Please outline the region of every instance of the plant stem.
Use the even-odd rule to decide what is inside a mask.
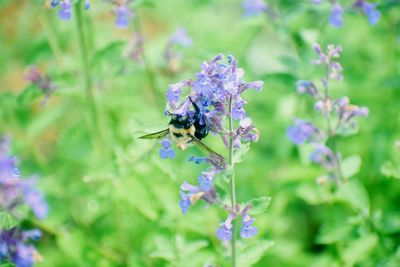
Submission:
[[[342,179],[342,176],[340,160],[338,156],[336,142],[335,137],[335,133],[332,128],[332,125],[330,116],[330,112],[327,112],[326,118],[327,122],[328,130],[328,140],[330,140],[332,152],[333,152],[336,162],[336,173],[337,177],[335,177],[335,181],[339,186]],[[326,78],[326,83],[324,86],[324,90],[325,88],[324,94],[325,102],[326,102],[330,101],[329,90],[328,92],[329,74],[329,68],[327,65],[325,80]]]
[[[236,199],[235,182],[234,161],[233,156],[234,152],[233,141],[233,119],[231,111],[232,111],[232,96],[230,96],[229,101],[229,156],[230,177],[231,189],[231,202],[232,210],[235,211],[236,209]],[[236,267],[236,221],[235,219],[232,223],[232,230],[231,251],[232,267]]]
[[[88,102],[90,113],[90,124],[93,132],[96,138],[92,139],[94,147],[99,153],[101,150],[101,136],[97,112],[95,97],[93,90],[90,65],[89,62],[89,57],[87,49],[84,30],[83,31],[82,7],[81,9],[82,0],[79,0],[75,5],[75,15],[78,33],[79,45],[81,53],[82,65],[82,69],[84,77],[84,86],[86,94],[86,99]]]

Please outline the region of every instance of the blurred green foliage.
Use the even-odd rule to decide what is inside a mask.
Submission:
[[[61,21],[54,10],[45,7],[42,0],[0,1],[0,133],[12,136],[13,151],[20,159],[23,175],[40,175],[40,184],[50,204],[50,218],[35,225],[25,221],[26,227],[40,226],[46,233],[37,246],[44,259],[37,266],[209,266],[228,266],[227,249],[215,236],[215,230],[226,214],[213,207],[206,208],[199,203],[182,216],[179,207],[179,186],[184,180],[195,181],[202,168],[186,161],[189,156],[203,154],[196,147],[178,153],[178,159],[164,161],[158,158],[158,144],[136,139],[140,134],[162,128],[168,121],[162,114],[168,84],[192,77],[203,60],[210,60],[216,53],[234,54],[245,71],[247,80],[263,79],[266,88],[259,94],[247,94],[248,112],[261,133],[261,137],[237,168],[238,202],[265,196],[272,197],[270,206],[259,214],[256,221],[259,233],[255,239],[239,241],[240,266],[400,266],[400,150],[393,145],[400,137],[400,7],[393,1],[381,1],[382,20],[374,27],[368,26],[365,16],[346,12],[344,27],[337,30],[327,25],[327,6],[317,7],[306,1],[285,0],[268,2],[274,13],[272,17],[242,18],[240,1],[202,1],[198,0],[140,1],[137,14],[145,39],[145,64],[138,64],[127,57],[134,27],[124,30],[115,28],[110,5],[102,1],[92,1],[92,9],[83,12],[85,37],[88,41],[91,70],[99,123],[96,130],[90,122],[75,21]],[[314,56],[311,46],[312,42],[341,44],[344,50],[341,62],[344,68],[344,81],[333,85],[334,96],[348,95],[353,103],[370,107],[370,117],[360,120],[359,133],[350,137],[338,139],[338,146],[345,160],[345,171],[351,180],[339,189],[317,185],[315,179],[324,171],[309,163],[304,148],[298,149],[288,142],[285,130],[295,116],[313,118],[312,103],[295,94],[294,84],[297,79],[319,79],[321,72],[309,63]],[[186,27],[194,43],[193,47],[180,50],[183,55],[178,71],[172,72],[163,59],[163,50],[170,36],[179,25]],[[58,88],[45,107],[39,106],[43,96],[23,79],[29,65],[35,65],[51,76]],[[218,138],[210,136],[205,141],[224,155],[224,146]],[[0,213],[2,225],[13,222]]]

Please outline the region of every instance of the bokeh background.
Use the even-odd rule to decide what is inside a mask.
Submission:
[[[400,266],[400,150],[394,145],[400,136],[400,8],[397,1],[380,1],[381,21],[375,26],[370,26],[365,16],[355,12],[345,12],[343,28],[333,28],[328,24],[329,4],[314,6],[310,1],[282,0],[268,1],[271,12],[267,15],[244,18],[240,1],[187,0],[139,1],[133,23],[126,29],[116,29],[111,5],[104,1],[92,1],[92,9],[82,12],[98,118],[98,126],[91,124],[90,105],[87,99],[76,20],[61,21],[56,12],[38,0],[0,0],[0,133],[11,137],[13,154],[18,156],[23,176],[36,174],[50,207],[49,217],[42,221],[25,221],[24,227],[40,227],[45,235],[36,245],[43,258],[36,266],[209,266],[227,266],[228,250],[215,236],[216,228],[226,215],[223,211],[199,203],[182,216],[179,206],[179,186],[184,180],[195,182],[202,169],[187,161],[189,156],[205,154],[196,147],[177,153],[177,159],[163,160],[158,157],[158,142],[138,140],[139,135],[164,128],[169,119],[163,115],[167,85],[195,76],[202,61],[210,60],[218,53],[233,54],[246,72],[245,80],[264,80],[265,86],[262,92],[246,92],[247,110],[261,134],[259,142],[251,145],[251,150],[237,168],[237,198],[240,203],[255,197],[271,196],[271,204],[255,221],[260,233],[251,240],[241,240],[238,247],[246,249],[255,266]],[[312,42],[341,45],[344,50],[340,61],[344,69],[344,81],[333,83],[332,96],[348,95],[353,103],[369,107],[370,116],[359,120],[359,132],[355,135],[337,139],[342,156],[359,155],[362,161],[359,171],[352,179],[352,186],[342,190],[339,197],[326,187],[316,184],[316,178],[323,173],[322,169],[309,163],[306,151],[296,147],[287,140],[286,129],[295,117],[318,119],[309,99],[295,94],[295,82],[300,79],[319,81],[323,71],[310,63],[315,54],[311,47]],[[23,78],[32,64],[51,77],[57,89],[44,106],[39,105],[44,97],[37,88]],[[181,56],[177,62],[168,63],[162,55],[170,37],[178,27],[185,27],[193,41],[193,46],[174,48]],[[138,28],[143,33],[145,63],[136,62],[128,56]],[[211,136],[204,141],[216,150],[227,154],[219,138]],[[269,241],[275,242],[267,251],[257,251],[257,243]]]

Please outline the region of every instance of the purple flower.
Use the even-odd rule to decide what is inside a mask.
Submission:
[[[368,21],[370,25],[374,25],[378,23],[380,19],[381,14],[377,9],[376,11],[377,4],[375,3],[370,3],[364,0],[358,0],[354,3],[354,7],[361,9],[368,18]]]
[[[48,206],[44,198],[43,193],[36,189],[35,186],[35,180],[31,179],[31,180],[24,181],[21,186],[24,194],[24,200],[26,204],[30,207],[35,215],[38,219],[42,219],[46,217],[48,213]]]
[[[363,117],[367,117],[369,113],[369,109],[366,107],[360,107],[355,105],[351,105],[349,100],[348,97],[341,97],[343,98],[336,99],[333,103],[333,107],[339,118],[339,125],[343,127],[353,127],[354,125],[353,118],[359,116]]]
[[[199,187],[202,188],[200,189],[206,192],[209,191],[213,189],[213,183],[212,185],[213,176],[216,174],[213,172],[206,172],[204,170],[198,178]]]
[[[321,133],[321,131],[317,128],[310,122],[302,120],[296,118],[294,121],[296,125],[292,125],[288,127],[287,132],[288,137],[294,144],[299,145],[305,143],[305,142],[320,139]]]
[[[236,214],[231,212],[225,222],[221,223],[219,228],[217,229],[216,234],[217,238],[222,241],[230,241],[232,238],[232,229],[233,227],[232,222],[234,218],[235,220]]]
[[[316,87],[311,81],[300,80],[296,82],[296,87],[297,93],[302,94],[308,94],[313,97],[316,98],[320,97],[320,95],[317,88]]]
[[[342,12],[343,12],[342,8],[338,3],[334,4],[331,10],[331,12],[329,20],[330,24],[335,27],[341,27],[343,24]]]
[[[0,260],[7,260],[11,262],[17,266],[15,267],[31,267],[40,259],[40,255],[34,247],[28,243],[31,240],[38,240],[41,234],[39,230],[23,231],[15,228],[8,230],[0,230]]]
[[[42,91],[45,96],[44,97],[41,103],[42,106],[44,106],[51,95],[57,88],[57,87],[52,81],[50,77],[46,75],[42,75],[39,70],[35,66],[31,66],[25,76],[25,79],[29,81],[33,84],[40,90]]]
[[[2,143],[0,152],[0,208],[8,211],[13,212],[15,208],[24,203],[30,207],[38,219],[42,219],[47,216],[48,211],[48,207],[45,201],[42,193],[35,188],[33,179],[29,180],[22,180],[19,174],[19,172],[16,166],[16,159],[8,157],[8,147]]]
[[[337,164],[337,161],[335,156],[331,149],[326,146],[327,145],[321,144],[315,144],[314,146],[314,150],[310,155],[310,160],[315,163],[319,164],[328,170],[332,170],[336,168]]]
[[[175,151],[171,148],[171,144],[169,139],[167,137],[160,142],[162,146],[162,147],[159,152],[159,154],[162,159],[173,158],[175,157]]]
[[[84,5],[84,7],[87,11],[89,9],[91,5],[90,0],[85,0]]]
[[[70,0],[64,0],[60,5],[60,9],[58,13],[59,17],[64,20],[69,20],[72,16],[72,5]]]
[[[252,16],[256,16],[267,11],[268,7],[266,3],[262,0],[244,0],[242,3],[242,7],[244,11],[244,16],[248,16],[246,17]]]
[[[258,230],[255,226],[251,225],[254,223],[255,219],[253,219],[248,216],[246,216],[243,220],[242,226],[240,232],[240,236],[243,238],[250,238],[256,235],[258,231]]]
[[[184,47],[190,47],[192,44],[192,40],[189,36],[186,29],[184,28],[178,28],[171,37],[169,41],[170,46],[175,45],[180,45]]]
[[[191,205],[195,204],[200,198],[210,204],[213,204],[216,200],[216,193],[214,188],[208,188],[207,192],[200,187],[192,185],[185,181],[181,186],[180,197],[180,206],[183,214],[184,213],[185,214]]]
[[[127,28],[129,25],[131,18],[133,15],[133,13],[129,8],[127,4],[121,4],[115,8],[115,12],[116,18],[115,23],[117,27],[122,28]]]

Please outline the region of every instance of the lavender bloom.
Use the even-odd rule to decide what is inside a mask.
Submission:
[[[343,127],[355,127],[355,123],[352,119],[357,116],[367,117],[369,113],[369,109],[366,107],[360,107],[355,105],[351,105],[349,100],[348,97],[341,97],[343,98],[336,99],[333,104],[334,109],[337,113],[339,118],[339,125]]]
[[[7,260],[13,263],[18,267],[29,267],[33,265],[41,259],[40,255],[34,247],[27,242],[33,240],[37,240],[40,238],[41,234],[39,230],[23,231],[15,228],[10,230],[0,230],[0,260]]]
[[[114,11],[115,11],[116,18],[115,21],[116,26],[120,28],[127,28],[129,25],[130,21],[134,14],[133,11],[130,10],[127,3],[123,4],[122,4],[116,7]]]
[[[315,150],[310,154],[310,160],[315,163],[319,164],[328,170],[334,170],[337,166],[337,161],[335,156],[331,149],[326,146],[327,145],[321,144],[315,144],[314,147]]]
[[[195,204],[199,199],[203,199],[205,201],[210,204],[213,204],[216,200],[216,193],[214,188],[210,186],[209,190],[205,191],[201,188],[197,186],[192,185],[185,181],[181,186],[180,196],[181,198],[179,203],[183,214],[185,214],[191,205]]]
[[[343,25],[343,21],[342,12],[343,12],[342,7],[338,4],[334,4],[332,8],[329,20],[330,24],[335,27],[340,27]]]
[[[317,128],[310,122],[302,120],[296,118],[294,121],[295,121],[295,125],[292,125],[288,127],[287,132],[288,137],[294,144],[299,145],[304,143],[307,141],[317,140],[321,138],[321,133],[319,129]]]
[[[296,87],[297,93],[302,94],[307,94],[315,98],[321,97],[318,90],[314,84],[313,82],[302,80],[300,80],[296,82]]]
[[[217,238],[222,241],[230,241],[232,238],[232,229],[233,227],[232,222],[234,218],[235,220],[236,214],[231,212],[225,222],[221,223],[219,228],[217,229],[216,234]]]
[[[60,9],[58,13],[59,17],[63,20],[69,20],[72,16],[72,5],[70,0],[64,0],[60,5],[61,8]]]
[[[171,37],[169,41],[170,46],[175,45],[180,45],[184,47],[190,47],[192,44],[192,40],[189,36],[186,29],[184,28],[178,28],[175,32]]]
[[[45,96],[41,103],[42,106],[44,106],[51,95],[57,88],[57,87],[52,81],[50,77],[46,75],[42,75],[38,69],[34,66],[33,66],[31,67],[30,67],[26,75],[25,74],[25,79],[29,81],[36,86],[42,91]]]
[[[356,8],[360,9],[368,18],[368,21],[370,25],[375,25],[379,22],[381,14],[377,9],[376,11],[377,4],[375,3],[370,3],[364,0],[356,0],[353,6]]]
[[[255,226],[251,225],[254,223],[255,219],[251,218],[248,213],[249,211],[252,207],[251,205],[246,205],[240,214],[243,219],[241,228],[240,235],[242,238],[250,238],[256,235],[258,231],[258,230]]]
[[[85,0],[84,4],[84,8],[87,10],[90,9],[91,4],[90,1],[91,0]]]
[[[171,144],[168,138],[165,138],[160,142],[162,146],[162,147],[159,152],[159,154],[162,159],[173,158],[175,157],[175,151],[171,148]]]
[[[267,11],[268,7],[266,3],[262,0],[244,0],[242,3],[242,7],[244,11],[244,16],[248,16],[246,17],[252,16],[256,16]]]
[[[35,181],[31,179],[32,180],[25,181],[21,185],[23,191],[25,204],[26,203],[31,208],[35,216],[39,219],[43,219],[47,217],[48,211],[48,206],[44,198],[43,193],[36,189],[35,186]]]
[[[0,208],[12,212],[18,206],[24,203],[30,207],[38,219],[42,219],[47,216],[48,211],[48,207],[41,192],[36,189],[34,184],[34,180],[22,180],[16,165],[16,159],[8,157],[8,147],[2,143],[0,153]]]

